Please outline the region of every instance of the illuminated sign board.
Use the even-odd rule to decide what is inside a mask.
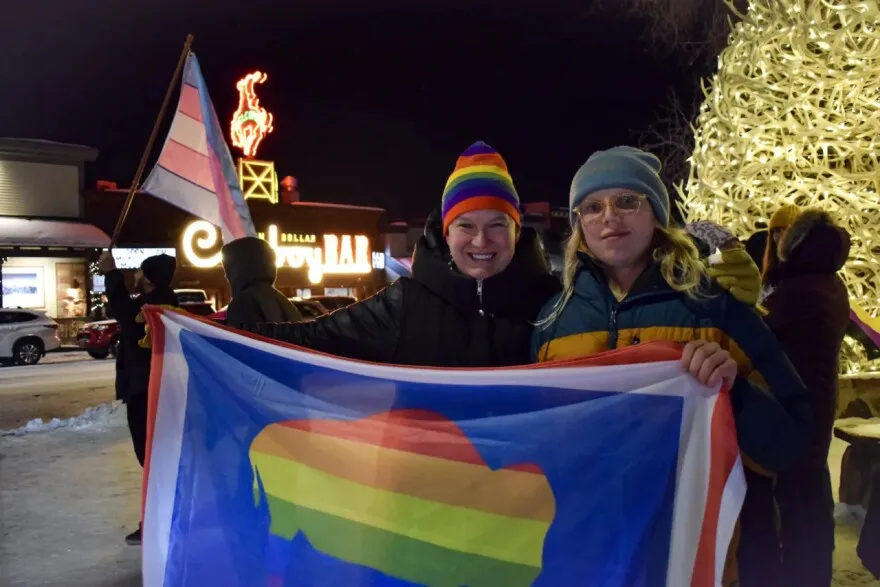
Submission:
[[[255,157],[258,147],[265,136],[273,131],[273,115],[260,105],[259,99],[256,94],[255,85],[266,81],[267,74],[257,71],[247,75],[236,83],[239,95],[238,107],[233,114],[230,131],[233,145],[241,149],[246,157]]]
[[[113,248],[112,253],[115,262],[118,269],[138,269],[146,258],[157,255],[164,254],[174,257],[176,253],[175,249],[171,248]]]
[[[261,233],[259,238],[264,238],[276,253],[276,267],[307,268],[309,281],[314,284],[319,284],[325,275],[347,275],[368,274],[372,271],[371,255],[368,237],[361,235],[345,235],[325,234],[319,239],[317,235],[303,234],[279,233],[277,225],[270,225],[265,235]],[[187,262],[196,267],[203,268],[212,268],[221,264],[222,257],[219,251],[211,253],[220,243],[219,233],[215,226],[205,221],[200,220],[189,224],[183,232],[182,245],[183,255]]]

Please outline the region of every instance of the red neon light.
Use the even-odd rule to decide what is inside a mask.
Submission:
[[[259,145],[265,136],[273,131],[273,115],[260,106],[255,90],[255,84],[266,82],[267,74],[257,71],[247,75],[236,83],[239,94],[239,104],[233,115],[230,128],[232,143],[235,147],[239,147],[247,157],[255,157]]]

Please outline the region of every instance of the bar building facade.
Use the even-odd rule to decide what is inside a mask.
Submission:
[[[268,241],[276,251],[278,270],[276,287],[287,296],[307,298],[320,295],[348,295],[362,300],[385,286],[384,240],[382,234],[385,210],[378,208],[311,202],[247,199],[257,235]],[[174,288],[203,289],[218,311],[231,301],[231,292],[222,267],[220,253],[222,242],[216,227],[146,193],[137,193],[119,239],[119,250],[127,251],[128,262],[121,267],[130,281],[142,258],[159,253],[171,254],[177,258],[178,266]],[[104,231],[112,233],[128,192],[106,182],[100,182],[98,188],[87,192],[85,198],[86,218]]]

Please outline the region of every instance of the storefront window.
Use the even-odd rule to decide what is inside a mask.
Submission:
[[[56,317],[63,318],[85,317],[87,304],[86,297],[86,269],[84,263],[56,263],[55,267],[56,273]]]
[[[2,266],[2,282],[3,306],[7,308],[16,308],[39,309],[45,308],[45,291],[44,268],[40,266]]]

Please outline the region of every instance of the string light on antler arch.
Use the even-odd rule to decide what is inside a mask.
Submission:
[[[696,124],[690,176],[684,189],[679,186],[682,213],[686,220],[711,219],[733,229],[739,237],[754,233],[756,221],[766,222],[776,209],[786,203],[821,208],[829,212],[852,233],[852,251],[843,273],[850,295],[873,317],[880,316],[880,137],[880,10],[876,1],[840,0],[751,0],[745,18],[734,26],[728,47],[719,55],[718,70],[707,89]]]

